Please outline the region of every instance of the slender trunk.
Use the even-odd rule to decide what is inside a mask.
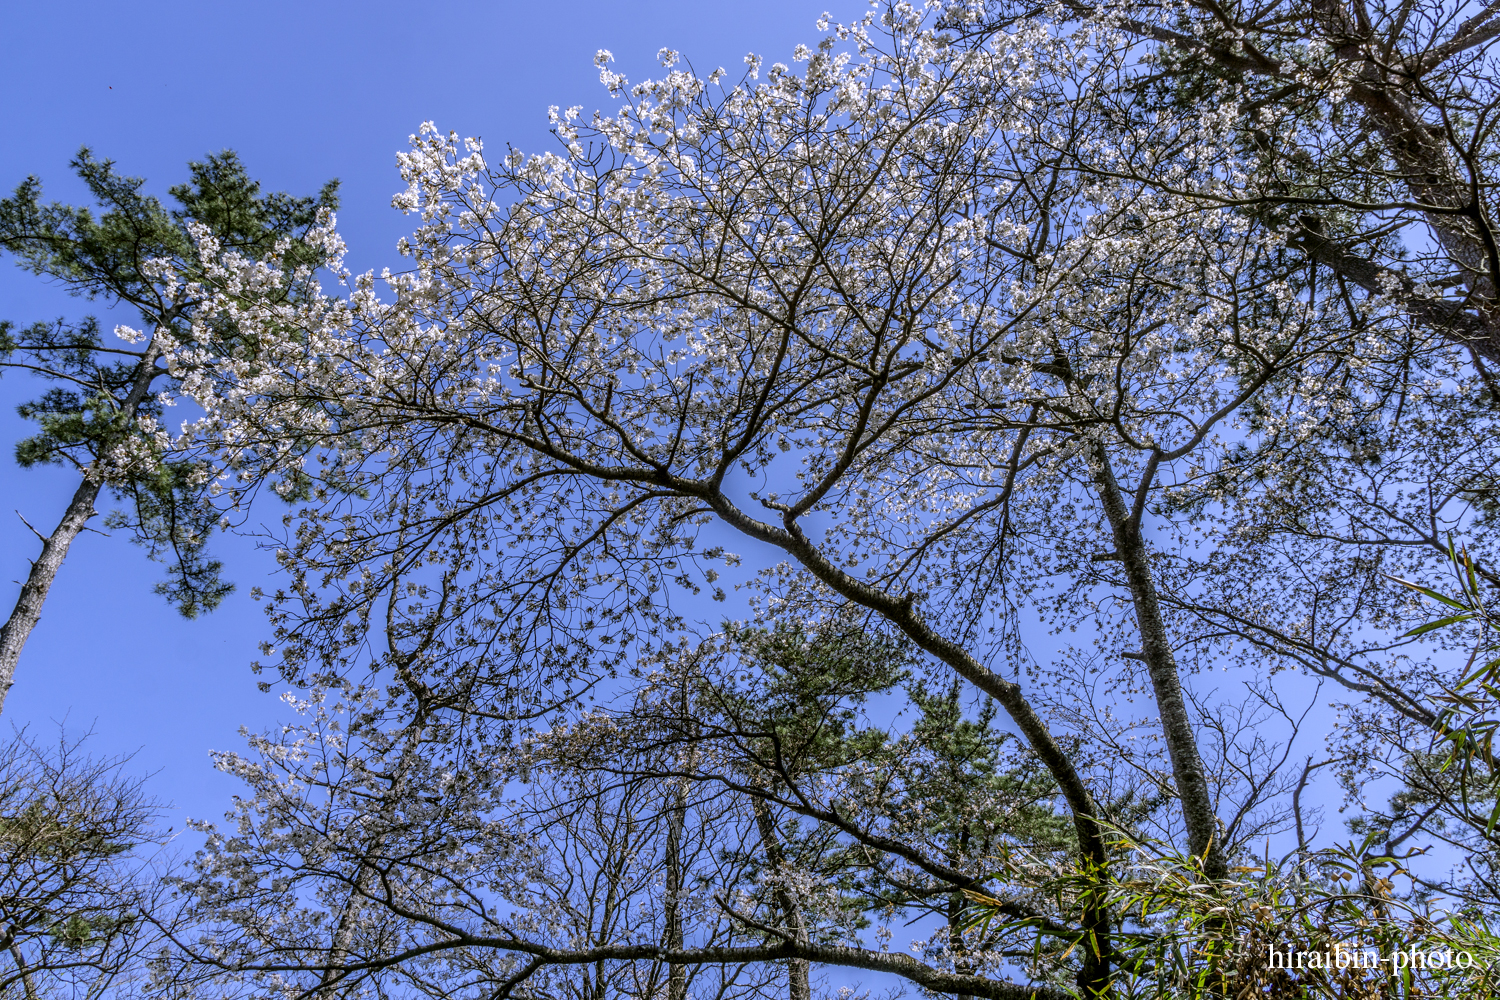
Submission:
[[[698,726],[691,709],[689,669],[696,668],[697,662],[695,658],[680,676],[677,708],[686,739],[684,750],[678,764],[682,773],[676,781],[668,819],[667,854],[666,948],[681,952],[685,944],[683,901],[686,880],[682,854],[682,838],[686,823],[688,795],[691,785],[689,775],[695,772],[698,757],[697,746]],[[667,1000],[686,1000],[688,983],[687,966],[681,963],[669,963]]]
[[[343,967],[353,943],[361,905],[369,889],[373,871],[368,864],[361,862],[356,874],[354,883],[340,910],[339,920],[332,938],[327,963],[320,977],[317,995],[326,998],[334,995],[334,988],[346,975],[348,970]]]
[[[1218,834],[1218,823],[1204,767],[1183,694],[1179,672],[1167,635],[1137,513],[1133,514],[1127,506],[1103,446],[1095,442],[1090,455],[1093,477],[1114,537],[1115,553],[1124,569],[1132,599],[1142,645],[1139,656],[1145,663],[1153,688],[1193,854],[1203,861],[1206,874],[1215,880],[1227,877],[1229,867]]]
[[[34,979],[21,950],[15,941],[17,930],[17,926],[13,923],[5,926],[3,933],[0,933],[0,948],[7,950],[15,962],[21,979],[27,1000],[36,1000],[37,994]]]
[[[101,447],[101,455],[85,469],[83,478],[57,527],[43,542],[42,552],[34,562],[11,614],[0,631],[0,713],[13,682],[21,652],[31,632],[40,620],[42,608],[52,584],[73,541],[84,529],[95,513],[95,503],[102,486],[104,468],[109,444]],[[129,392],[120,409],[133,419],[136,409],[145,398],[158,371],[155,366],[160,351],[154,340],[136,367]]]
[[[13,941],[9,946],[9,950],[16,964],[22,980],[26,1000],[39,1000],[35,982],[32,974],[19,947]]]
[[[773,868],[783,869],[784,856],[769,808],[763,800],[757,797],[753,801],[753,808],[760,836],[768,861]],[[778,887],[774,894],[783,915],[784,925],[798,944],[806,945],[810,940],[799,904],[794,895],[783,887]],[[789,1000],[811,1000],[809,966],[808,960],[799,958],[789,960]]]
[[[10,617],[0,629],[0,712],[13,681],[20,654],[29,635],[40,619],[43,603],[72,542],[95,514],[95,503],[102,485],[99,477],[91,467],[85,474],[57,527],[44,541],[40,556],[34,561]]]
[[[600,920],[593,944],[597,947],[604,947],[613,941],[613,922],[621,904],[620,891],[625,872],[631,861],[630,846],[633,840],[636,822],[635,813],[627,811],[620,828],[621,836],[619,842],[623,846],[607,874],[607,886]],[[608,1000],[609,992],[608,962],[601,957],[594,965],[594,977],[590,993],[592,1000]]]
[[[686,780],[678,781],[673,803],[669,813],[666,846],[667,883],[665,945],[670,951],[679,952],[684,948],[684,935],[681,909],[684,877],[681,855],[681,839],[685,823],[686,803]],[[680,963],[671,963],[668,968],[667,1000],[685,1000],[687,980],[685,966]]]

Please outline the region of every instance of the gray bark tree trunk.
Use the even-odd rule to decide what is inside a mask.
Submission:
[[[32,631],[39,622],[44,602],[74,539],[82,532],[96,512],[95,503],[103,484],[103,463],[107,456],[102,455],[84,470],[84,477],[56,528],[43,541],[42,552],[32,564],[15,606],[0,632],[0,713],[14,679],[21,652]],[[129,392],[120,409],[133,420],[136,410],[146,397],[152,382],[160,372],[155,365],[161,350],[154,339],[137,366]]]
[[[669,814],[666,847],[667,886],[665,944],[670,951],[679,952],[684,948],[684,933],[682,915],[682,896],[685,882],[681,854],[681,842],[686,816],[686,782],[679,780]],[[673,962],[668,966],[667,1000],[685,1000],[687,983],[686,966]]]
[[[1182,690],[1179,670],[1168,638],[1140,525],[1140,511],[1128,508],[1103,446],[1095,443],[1090,456],[1091,471],[1114,539],[1114,555],[1124,568],[1143,649],[1136,657],[1145,662],[1160,716],[1192,853],[1203,861],[1206,875],[1214,879],[1227,878],[1228,864],[1219,835],[1218,822],[1203,763]]]

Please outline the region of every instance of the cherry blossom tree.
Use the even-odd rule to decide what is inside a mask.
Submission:
[[[1380,574],[1429,572],[1447,526],[1480,524],[1470,497],[1486,475],[1491,428],[1475,407],[1484,374],[1420,313],[1402,282],[1320,282],[1306,244],[1241,195],[1264,178],[1234,104],[1175,114],[1155,133],[1120,113],[1120,81],[1138,70],[1133,28],[1114,17],[1012,19],[978,37],[942,28],[968,9],[895,5],[795,53],[802,70],[749,58],[744,80],[692,73],[664,49],[662,78],[630,85],[599,53],[600,78],[622,105],[614,115],[554,111],[557,152],[487,159],[481,145],[426,125],[400,162],[408,186],[395,203],[420,219],[401,273],[340,275],[341,294],[286,297],[306,269],[238,254],[201,232],[200,324],[239,331],[254,351],[175,350],[168,363],[207,415],[187,439],[215,453],[229,502],[266,481],[299,505],[278,542],[287,584],[266,596],[276,630],[262,665],[311,690],[308,726],[260,745],[263,762],[225,758],[257,791],[190,886],[211,932],[193,956],[298,994],[374,977],[448,995],[542,995],[571,967],[683,996],[689,969],[786,965],[791,993],[809,990],[801,964],[882,970],[934,991],[994,997],[1108,995],[1148,933],[1110,902],[1123,842],[1163,841],[1217,887],[1254,839],[1300,820],[1288,741],[1302,715],[1262,682],[1292,668],[1337,680],[1351,692],[1351,715],[1393,707],[1430,739],[1442,728],[1421,683],[1456,668],[1403,632],[1421,613]],[[767,663],[726,647],[750,700],[683,710],[682,643],[705,600],[734,596],[761,625],[849,621],[910,651],[935,682],[910,698],[932,711],[932,686],[1001,713],[1025,752],[1002,770],[1054,795],[1072,844],[1051,861],[1009,840],[1002,872],[953,853],[963,809],[903,821],[864,758],[791,764],[761,748],[785,734],[734,706],[770,699]],[[876,948],[829,859],[835,847],[861,855],[893,910],[933,899],[998,899],[1018,923],[976,950],[956,913],[919,959]],[[536,887],[562,842],[602,873],[619,857],[661,859],[600,882],[651,911],[651,919],[557,917],[595,910]],[[688,827],[736,843],[762,902],[735,899],[726,874],[684,931]],[[585,811],[573,827],[513,818],[504,789],[527,788],[539,816],[565,802],[608,803],[623,832]],[[1061,904],[1034,905],[1052,862],[1083,873]],[[1193,677],[1234,666],[1253,708]],[[1033,631],[1047,626],[1087,637],[1038,658]],[[1049,945],[1019,960],[1016,928]],[[1267,717],[1284,722],[1282,740],[1256,739]],[[291,887],[317,906],[280,913]]]

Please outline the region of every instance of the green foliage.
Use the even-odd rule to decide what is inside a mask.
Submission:
[[[772,769],[795,775],[827,770],[876,753],[885,737],[879,729],[859,726],[860,713],[870,697],[891,690],[905,678],[912,661],[911,649],[888,636],[874,634],[850,623],[830,623],[811,630],[801,622],[779,622],[770,630],[728,629],[728,639],[739,647],[743,659],[756,665],[759,677],[753,688],[742,692],[722,691],[715,696],[725,700],[733,715],[761,735],[756,747],[757,755]]]
[[[802,782],[836,776],[880,760],[885,750],[885,733],[868,722],[865,711],[870,699],[893,690],[907,675],[914,656],[907,645],[850,621],[831,621],[812,628],[797,620],[780,620],[770,629],[726,627],[726,637],[742,665],[751,667],[751,682],[743,688],[733,686],[732,678],[704,679],[698,701],[710,706],[742,749],[747,782],[773,796],[795,796]],[[760,837],[757,848],[741,859],[749,876],[775,882],[774,870],[785,864],[802,871],[815,871],[832,889],[837,913],[803,914],[811,941],[837,942],[840,928],[868,926],[869,896],[863,881],[863,853],[841,840],[838,828],[826,823],[805,823],[763,801],[753,805]]]
[[[220,578],[221,563],[205,556],[204,548],[219,516],[205,501],[211,471],[196,457],[168,453],[161,432],[162,398],[175,396],[175,383],[158,361],[160,333],[181,344],[190,340],[197,301],[192,279],[203,272],[193,234],[198,227],[224,247],[257,259],[281,247],[290,266],[314,269],[324,262],[321,252],[300,238],[336,205],[337,182],[329,182],[315,198],[262,193],[235,153],[227,150],[189,164],[189,180],[168,189],[177,206],[170,208],[144,191],[144,179],[119,174],[111,161],[98,159],[85,147],[71,164],[96,201],[95,208],[41,202],[41,181],[31,176],[0,202],[0,247],[25,267],[81,297],[136,310],[146,343],[133,349],[102,336],[98,317],[0,326],[0,366],[28,371],[57,385],[17,410],[39,430],[15,446],[19,465],[69,465],[101,475],[125,507],[109,516],[108,525],[125,529],[156,558],[169,564],[168,579],[156,587],[188,618],[214,608],[233,588]],[[202,344],[214,351],[245,348],[241,343]]]
[[[1040,853],[1071,855],[1077,846],[1073,824],[1053,806],[1058,788],[1044,769],[1024,759],[1018,760],[1006,752],[1016,738],[994,726],[998,713],[994,701],[983,701],[975,718],[964,718],[960,684],[955,682],[942,694],[931,693],[921,682],[909,685],[906,692],[919,713],[909,736],[924,752],[914,755],[910,770],[911,799],[923,802],[923,820],[933,832],[963,839],[967,834],[986,855],[994,848],[997,837]],[[978,803],[1003,803],[1001,815],[993,808],[977,808]]]
[[[794,620],[781,620],[768,629],[727,629],[730,645],[737,650],[743,688],[722,681],[707,685],[699,700],[714,704],[746,754],[749,785],[792,800],[822,782],[838,786],[840,807],[862,827],[899,841],[959,871],[981,872],[996,856],[1020,853],[1043,858],[1050,867],[1075,862],[1078,847],[1073,826],[1056,808],[1057,786],[1045,769],[1019,747],[1013,735],[997,728],[997,710],[989,700],[969,712],[957,683],[936,692],[914,672],[918,657],[902,639],[867,630],[861,621],[833,621],[813,627]],[[871,870],[868,849],[832,822],[807,822],[788,810],[761,831],[760,849],[745,859],[747,871],[760,878],[782,863],[812,873],[833,890],[822,917],[808,928],[812,939],[839,940],[835,928],[869,928],[871,915],[895,908],[934,916],[953,928],[955,954],[984,952],[1002,945],[1001,935],[962,933],[971,902],[951,884],[914,870],[895,880],[906,886],[893,894],[889,871]],[[949,938],[940,936],[931,946],[943,951]]]
[[[1399,891],[1399,881],[1411,877],[1399,859],[1371,852],[1375,838],[1315,852],[1302,852],[1233,869],[1231,879],[1215,881],[1205,878],[1200,859],[1184,855],[1159,842],[1120,837],[1114,846],[1126,861],[1104,873],[1069,865],[1050,880],[1047,889],[1061,898],[1101,892],[1122,923],[1115,940],[1115,995],[1122,1000],[1165,1000],[1169,998],[1254,997],[1272,1000],[1341,1000],[1488,996],[1500,987],[1500,938],[1482,915],[1437,911]],[[973,892],[973,924],[997,932],[1021,923],[1005,912],[998,900]],[[1448,958],[1428,961],[1435,952]]]

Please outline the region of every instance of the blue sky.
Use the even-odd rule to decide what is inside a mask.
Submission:
[[[816,38],[815,21],[825,8],[844,21],[859,16],[864,4],[823,0],[697,3],[663,0],[553,4],[493,2],[183,2],[56,2],[9,7],[0,48],[0,184],[7,192],[31,173],[44,180],[44,197],[82,203],[84,194],[66,164],[86,144],[158,193],[185,177],[187,161],[227,147],[236,149],[266,189],[309,195],[331,176],[342,179],[340,223],[355,271],[397,262],[393,244],[412,224],[388,204],[401,185],[393,158],[423,121],[484,139],[490,148],[545,149],[548,105],[612,108],[591,60],[604,47],[632,79],[652,75],[659,47],[677,48],[704,72],[718,65],[737,71],[748,51],[786,62],[795,43]],[[248,590],[272,572],[269,557],[241,539],[219,539],[214,546],[240,590],[212,615],[186,623],[150,591],[161,570],[126,540],[87,533],[73,547],[25,651],[0,725],[31,726],[36,735],[93,730],[96,753],[135,753],[134,769],[153,774],[152,790],[173,805],[169,822],[221,815],[236,783],[211,771],[208,752],[241,747],[238,728],[264,729],[280,715],[274,695],[259,694],[247,666],[268,629]],[[11,446],[28,429],[13,412],[38,386],[10,373],[0,380],[0,599],[7,615],[38,542],[13,511],[50,532],[76,484],[76,475],[61,469],[19,470]],[[19,322],[103,312],[102,305],[74,299],[7,262],[0,266],[0,318]]]

